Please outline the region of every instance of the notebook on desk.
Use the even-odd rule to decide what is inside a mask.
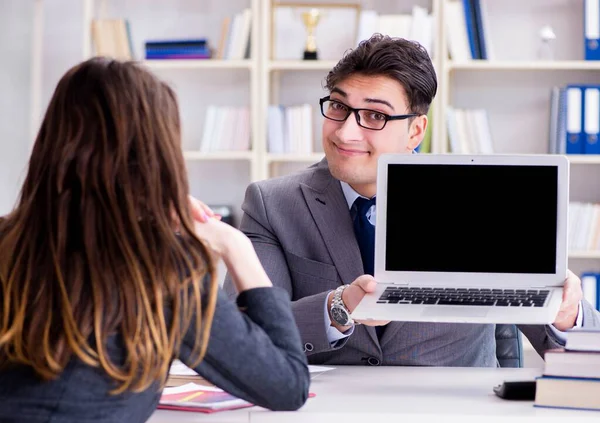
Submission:
[[[376,291],[364,297],[352,314],[353,319],[446,322],[548,324],[554,321],[562,299],[562,288],[567,272],[567,240],[569,181],[569,163],[566,157],[555,155],[420,155],[391,154],[380,157],[378,166],[375,253],[375,278],[378,283]]]

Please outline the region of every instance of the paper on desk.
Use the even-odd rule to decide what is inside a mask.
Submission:
[[[170,368],[169,375],[178,376],[193,376],[198,374],[192,369],[188,367],[182,362],[179,360],[174,360]]]
[[[169,375],[174,376],[193,376],[198,374],[192,369],[191,369],[179,360],[174,360],[169,371]],[[328,371],[335,369],[332,367],[313,365],[308,365],[310,374],[322,373]]]
[[[308,365],[309,371],[309,373],[313,374],[318,373],[322,373],[328,371],[333,370],[336,368],[323,366],[313,365]]]
[[[215,387],[200,385],[193,383],[188,383],[183,385],[174,387],[165,387],[163,390],[163,394],[176,394],[195,391],[201,390],[204,391],[225,392],[222,389]]]

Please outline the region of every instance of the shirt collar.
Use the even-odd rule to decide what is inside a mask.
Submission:
[[[341,181],[340,180],[340,184],[349,209],[351,209],[354,203],[358,197],[362,197],[368,199],[367,197],[362,196],[355,191],[348,183]]]

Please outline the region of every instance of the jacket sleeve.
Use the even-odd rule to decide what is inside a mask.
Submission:
[[[288,298],[293,299],[294,288],[288,265],[281,245],[268,220],[268,214],[259,185],[255,183],[248,187],[242,208],[244,212],[239,229],[246,234],[251,241],[259,259],[274,286],[280,287],[287,292]],[[340,340],[332,347],[327,337],[324,312],[325,303],[328,292],[323,292],[318,294],[304,297],[292,302],[292,309],[296,324],[300,332],[305,352],[310,355],[342,348],[346,344],[348,337]],[[224,288],[230,298],[235,298],[237,292],[229,274],[227,274],[224,284]]]
[[[297,410],[307,401],[310,378],[306,360],[297,329],[295,328],[289,300],[285,292],[277,288],[255,288],[244,292],[237,299],[239,308],[219,289],[216,307],[206,355],[200,364],[195,367],[196,372],[212,383],[235,396],[262,407],[278,411]],[[178,358],[190,367],[194,359],[191,355],[195,341],[195,326],[191,325],[183,340]]]
[[[520,325],[519,328],[529,340],[534,348],[543,359],[546,350],[556,348],[564,347],[564,345],[555,335],[549,326],[524,325]],[[600,311],[595,310],[591,304],[584,299],[581,303],[582,306],[580,312],[583,313],[583,328],[600,328]]]

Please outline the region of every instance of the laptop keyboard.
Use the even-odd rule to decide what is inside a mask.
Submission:
[[[377,302],[383,304],[407,304],[452,305],[494,306],[511,307],[543,307],[550,291],[548,290],[493,289],[461,288],[449,288],[387,287]]]

